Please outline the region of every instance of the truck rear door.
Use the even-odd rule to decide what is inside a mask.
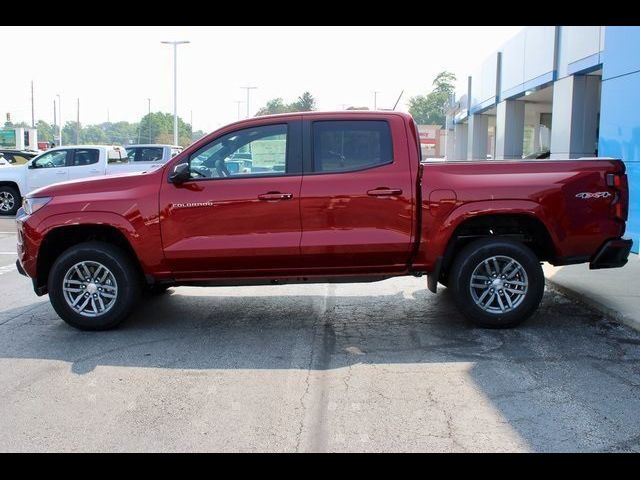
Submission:
[[[412,183],[406,130],[402,117],[371,114],[356,118],[308,117],[304,122],[304,173],[301,192],[302,239],[301,244],[302,261],[306,268],[317,269],[318,273],[389,272],[404,270],[410,254],[413,222]]]

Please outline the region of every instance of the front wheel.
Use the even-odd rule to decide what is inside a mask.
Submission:
[[[507,328],[516,326],[532,315],[540,304],[544,291],[544,275],[538,258],[529,248],[521,243],[506,239],[487,238],[474,241],[468,245],[459,253],[454,261],[449,278],[450,285],[453,290],[455,300],[461,312],[475,324],[485,328]]]
[[[19,193],[17,189],[11,186],[5,185],[7,186],[0,186],[0,215],[15,215],[17,211],[21,205],[21,198]]]
[[[132,265],[131,259],[119,248],[103,242],[91,241],[72,246],[59,256],[51,268],[48,281],[49,296],[53,307],[60,317],[71,326],[83,330],[105,330],[115,327],[129,315],[137,303],[140,293],[140,279],[138,273]]]

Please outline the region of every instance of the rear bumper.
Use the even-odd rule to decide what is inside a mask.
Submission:
[[[603,244],[595,255],[590,259],[589,269],[618,268],[623,266],[627,263],[629,254],[632,246],[632,240],[628,239],[613,239],[607,241]]]

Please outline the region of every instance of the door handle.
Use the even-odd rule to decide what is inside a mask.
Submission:
[[[57,175],[63,175],[67,173],[64,171],[59,171],[54,173]]]
[[[396,188],[392,188],[381,187],[367,191],[367,195],[372,196],[382,196],[401,195],[402,193],[402,189]]]
[[[258,199],[264,201],[287,200],[292,198],[293,194],[289,193],[273,192],[269,192],[262,194],[258,195]]]

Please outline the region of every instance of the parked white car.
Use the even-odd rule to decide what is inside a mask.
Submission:
[[[0,215],[14,215],[21,205],[23,196],[38,188],[65,181],[114,174],[149,170],[160,167],[164,162],[131,162],[127,153],[123,146],[89,145],[75,145],[52,148],[39,155],[23,165],[7,166],[0,168]]]
[[[126,147],[126,149],[130,162],[139,163],[137,162],[148,163],[161,163],[163,164],[184,150],[181,146],[179,146],[160,144],[134,144]]]

